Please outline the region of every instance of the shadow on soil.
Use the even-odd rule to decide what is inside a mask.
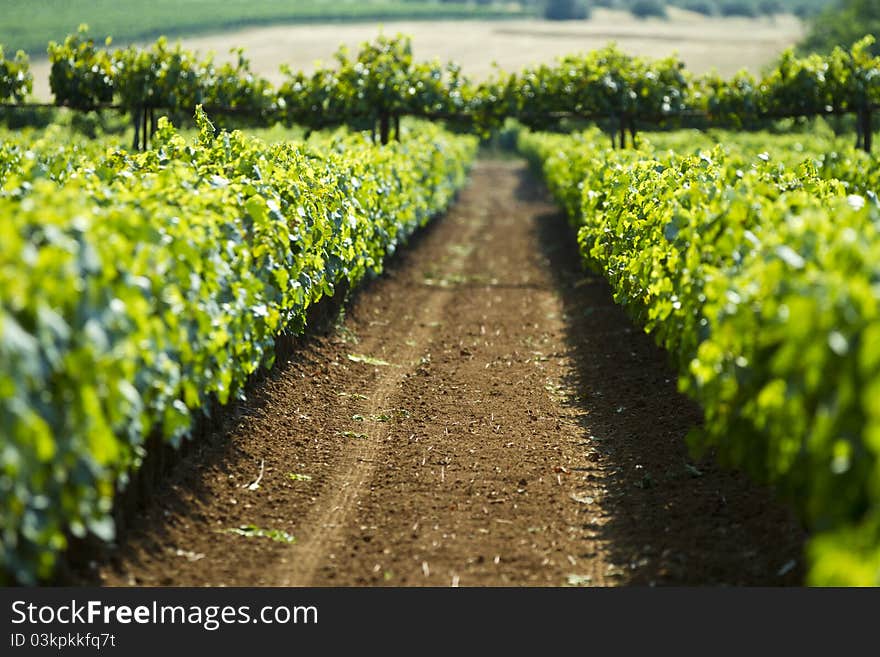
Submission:
[[[771,494],[739,473],[722,470],[709,459],[696,462],[690,458],[683,437],[703,419],[699,408],[678,392],[676,376],[664,352],[628,318],[623,308],[615,304],[605,279],[582,268],[575,237],[562,212],[534,217],[534,240],[545,254],[564,304],[568,346],[577,366],[568,385],[580,395],[568,402],[576,407],[588,441],[578,440],[586,461],[595,459],[605,472],[606,491],[598,493],[603,511],[598,518],[592,508],[583,515],[584,525],[607,544],[613,565],[610,575],[621,583],[643,585],[800,585],[803,579],[803,530],[784,507],[774,501]],[[531,172],[523,171],[518,193],[520,199],[534,201],[547,194]],[[601,484],[589,473],[584,484]]]

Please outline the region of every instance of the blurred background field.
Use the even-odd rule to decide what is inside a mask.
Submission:
[[[31,55],[35,99],[50,100],[45,49],[50,40],[60,41],[84,22],[98,41],[112,35],[115,45],[147,43],[161,34],[203,53],[215,51],[219,60],[231,59],[230,48],[243,46],[255,72],[276,83],[282,79],[278,66],[288,64],[295,70],[311,70],[318,61],[329,62],[340,43],[352,48],[381,34],[405,33],[412,36],[417,58],[437,58],[459,62],[465,73],[478,79],[489,77],[495,64],[508,71],[552,60],[561,55],[595,49],[614,41],[629,54],[661,57],[677,52],[690,70],[699,73],[715,69],[724,76],[745,68],[756,73],[775,59],[781,51],[802,41],[820,10],[834,3],[828,0],[628,0],[493,2],[456,2],[389,0],[343,0],[331,3],[308,0],[159,0],[149,3],[135,3],[128,0],[47,0],[37,3],[20,0],[6,0],[0,32],[0,42],[9,53],[21,48]],[[572,17],[576,20],[546,20],[546,16]]]
[[[81,23],[88,23],[96,33],[111,34],[121,42],[149,40],[161,35],[177,36],[236,29],[247,26],[281,23],[337,22],[348,21],[485,17],[524,13],[518,6],[510,8],[501,3],[453,3],[418,0],[337,0],[333,2],[322,0],[152,0],[148,3],[129,0],[3,0],[3,19],[0,23],[0,40],[9,50],[22,49],[32,55],[44,54],[48,39],[61,40]]]

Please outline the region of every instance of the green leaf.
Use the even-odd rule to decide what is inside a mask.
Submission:
[[[357,354],[348,354],[347,357],[351,362],[362,363],[377,366],[390,366],[390,363],[384,360],[365,355]]]
[[[290,544],[295,542],[295,538],[287,532],[282,530],[261,528],[254,525],[246,525],[238,527],[222,530],[218,530],[219,532],[232,534],[249,538],[267,538],[273,541]]]

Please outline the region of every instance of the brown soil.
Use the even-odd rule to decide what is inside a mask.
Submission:
[[[689,461],[682,437],[701,419],[698,410],[678,393],[664,354],[615,307],[605,282],[582,271],[568,226],[522,163],[483,160],[456,206],[390,262],[386,275],[362,289],[334,333],[310,337],[288,363],[279,364],[230,424],[228,434],[195,450],[174,469],[165,492],[155,495],[120,545],[82,579],[110,585],[540,585],[695,584],[759,585],[800,584],[804,533],[764,490],[709,463]],[[293,544],[223,531],[249,525],[295,535]],[[351,361],[364,354],[388,365]]]

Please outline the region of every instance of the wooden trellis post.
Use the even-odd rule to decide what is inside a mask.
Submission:
[[[389,113],[383,110],[380,115],[379,119],[380,141],[382,145],[387,145],[390,139],[391,121],[391,117]]]

